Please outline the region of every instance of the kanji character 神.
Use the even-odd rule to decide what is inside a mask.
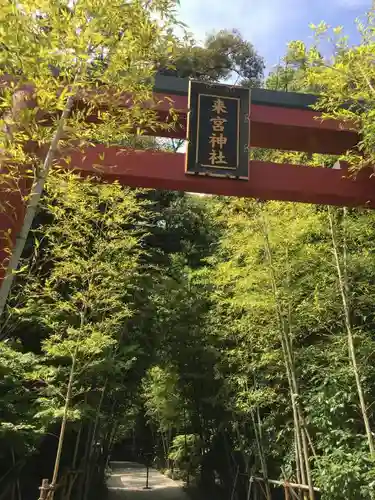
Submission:
[[[210,143],[213,148],[217,145],[221,149],[223,149],[223,147],[227,142],[227,137],[225,137],[222,133],[219,135],[212,134],[209,139]]]

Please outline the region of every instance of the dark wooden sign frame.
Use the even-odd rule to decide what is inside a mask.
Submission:
[[[249,176],[249,118],[250,94],[249,90],[242,87],[203,83],[191,80],[189,84],[188,101],[187,136],[188,141],[185,168],[187,174],[200,175],[248,180]]]

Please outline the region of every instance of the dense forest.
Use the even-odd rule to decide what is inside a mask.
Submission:
[[[167,474],[186,480],[193,494],[205,499],[239,500],[284,498],[268,479],[307,485],[306,500],[373,500],[375,479],[375,214],[370,210],[227,198],[129,188],[85,178],[44,163],[43,187],[0,324],[0,500],[36,500],[43,477],[52,480],[55,500],[88,500],[105,497],[105,479],[110,458],[152,463]],[[178,24],[173,1],[35,0],[26,3],[4,2],[0,8],[1,72],[35,83],[40,104],[31,110],[15,92],[2,92],[1,168],[3,177],[14,190],[20,189],[14,163],[26,165],[35,186],[42,170],[34,150],[24,144],[78,143],[117,143],[144,148],[175,149],[181,145],[140,134],[156,121],[151,109],[140,117],[140,103],[150,96],[154,73],[218,82],[233,81],[242,86],[319,93],[318,105],[325,117],[351,121],[361,132],[360,146],[342,157],[356,171],[375,162],[375,28],[374,13],[369,13],[358,26],[362,42],[351,47],[340,28],[316,25],[313,46],[292,41],[281,64],[265,77],[265,62],[254,46],[235,30],[214,32],[201,47],[188,35],[179,39],[172,31]],[[70,106],[77,88],[94,89],[98,81],[135,93],[133,109],[125,113],[108,113],[100,124],[87,122],[83,111]],[[252,150],[254,158],[331,167],[337,158],[281,151]],[[39,112],[63,113],[64,122],[52,119],[41,127]],[[319,44],[328,40],[334,50],[327,58]],[[66,90],[56,98],[56,88],[66,81]],[[55,135],[61,124],[65,134]]]

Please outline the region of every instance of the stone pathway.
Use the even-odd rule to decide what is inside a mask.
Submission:
[[[108,487],[109,493],[108,500],[189,500],[189,497],[182,491],[182,483],[174,481],[166,477],[154,469],[149,469],[149,490],[145,490],[146,480],[146,468],[141,464],[130,462],[110,462],[112,473],[108,480]]]

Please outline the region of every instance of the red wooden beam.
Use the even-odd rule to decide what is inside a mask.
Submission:
[[[4,168],[0,166],[0,284],[4,275],[10,255],[11,250],[15,242],[15,238],[19,233],[22,227],[25,213],[25,209],[24,196],[27,194],[28,188],[26,177],[20,176],[19,179],[11,180],[6,176],[7,172]]]
[[[351,130],[336,121],[324,121],[320,119],[321,113],[305,108],[294,108],[275,102],[264,104],[252,102],[249,110],[250,122],[250,147],[257,147],[298,151],[312,153],[341,154],[350,149],[358,142],[358,136],[355,131]],[[152,101],[143,103],[145,108],[154,108],[158,113],[159,121],[164,123],[170,120],[170,112],[172,108],[178,114],[178,122],[173,129],[167,131],[160,129],[146,131],[146,135],[159,136],[182,139],[186,138],[186,127],[188,107],[188,95],[177,95],[172,92],[168,93],[154,92]],[[118,100],[118,107],[131,107],[133,102],[131,94],[125,93]],[[90,101],[90,97],[93,93],[83,92],[76,104],[79,107],[85,106],[85,101]],[[0,87],[7,86],[12,78],[3,74],[0,78]],[[98,120],[95,113],[87,119],[92,122]],[[32,87],[26,86],[29,93],[32,93]],[[281,92],[279,94],[289,95]]]
[[[321,113],[311,110],[299,109],[270,105],[256,104],[252,103],[250,107],[250,147],[256,147],[297,151],[311,153],[332,154],[341,155],[358,143],[358,134],[354,131],[336,121],[321,119]],[[157,108],[160,121],[167,121],[172,105],[179,116],[177,127],[169,131],[146,131],[150,135],[161,136],[182,139],[186,139],[186,122],[188,107],[187,97],[183,96],[173,95],[163,99],[163,95],[157,94],[158,104]]]
[[[107,180],[118,180],[121,184],[129,186],[183,191],[241,197],[250,197],[265,200],[274,200],[336,205],[341,206],[365,206],[375,209],[375,179],[367,172],[362,172],[356,179],[349,177],[346,170],[342,170],[251,161],[249,165],[249,180],[245,181],[185,174],[185,155],[172,153],[148,151],[134,151],[113,147],[96,146],[88,149],[83,154],[77,151],[72,153],[69,166],[86,175],[97,174]]]
[[[172,153],[148,151],[132,151],[117,147],[107,147],[100,145],[81,151],[71,151],[71,158],[68,164],[62,160],[60,164],[85,176],[98,176],[104,180],[111,181],[118,180],[121,184],[136,187],[183,191],[241,197],[249,197],[265,200],[278,200],[353,207],[364,206],[375,209],[375,179],[371,177],[369,172],[363,172],[355,179],[349,177],[346,170],[339,170],[253,161],[249,165],[249,180],[246,181],[185,174],[185,155]],[[24,207],[20,193],[25,191],[26,187],[25,181],[19,185],[20,190],[10,190],[6,182],[0,182],[0,197],[2,210],[0,216],[0,282],[3,276],[11,246],[22,225],[24,213]]]
[[[270,163],[250,162],[249,171],[249,181],[244,181],[185,175],[184,155],[145,151],[126,151],[117,147],[96,146],[83,153],[73,151],[70,166],[85,175],[100,174],[104,179],[111,180],[117,179],[123,184],[136,187],[177,190],[203,193],[256,198],[267,200],[293,201],[344,206],[367,206],[375,209],[375,180],[364,172],[355,180],[347,176],[347,172],[321,168]],[[320,120],[321,114],[306,107],[289,107],[285,95],[280,101],[280,94],[275,99],[266,97],[251,103],[249,112],[250,124],[250,146],[316,153],[340,154],[353,147],[358,141],[357,133],[337,122]],[[22,224],[24,209],[20,191],[10,189],[0,178],[0,266],[6,264],[7,252]],[[171,108],[179,115],[174,131],[148,130],[147,134],[185,139],[188,108],[187,95],[178,95],[168,91],[164,93],[155,93],[153,101],[144,103],[144,108],[155,107],[161,122],[169,121]],[[118,105],[128,107],[132,105],[131,95],[124,93]],[[10,78],[0,77],[0,87],[9,85]],[[77,107],[84,106],[84,98],[77,100]],[[26,86],[27,93],[32,94],[32,87]],[[95,113],[88,119],[97,120]],[[22,192],[27,186],[20,185]],[[104,153],[104,159],[98,156]]]
[[[339,155],[354,147],[358,142],[358,134],[336,121],[321,119],[321,113],[311,110],[252,104],[250,114],[250,146],[257,147],[287,150],[311,153],[334,154]]]

